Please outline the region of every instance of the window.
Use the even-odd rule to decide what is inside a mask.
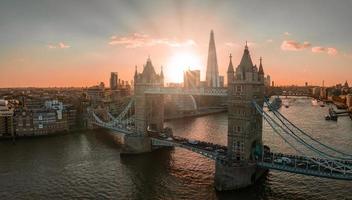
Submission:
[[[235,91],[238,92],[242,92],[243,90],[243,89],[242,85],[236,85],[235,87]]]

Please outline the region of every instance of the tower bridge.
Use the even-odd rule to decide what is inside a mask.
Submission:
[[[107,114],[107,119],[101,119],[93,110],[89,110],[91,124],[116,131],[114,132],[124,137],[124,150],[129,153],[140,153],[152,151],[152,146],[170,146],[184,148],[202,155],[215,161],[215,186],[217,190],[231,190],[246,187],[254,183],[269,169],[277,170],[306,175],[336,179],[352,180],[352,155],[346,154],[319,142],[297,127],[277,111],[273,111],[274,117],[262,109],[266,102],[264,96],[264,72],[261,58],[259,66],[253,65],[247,44],[240,63],[234,71],[231,54],[227,73],[228,89],[214,87],[190,89],[170,88],[164,87],[164,76],[162,70],[158,75],[155,71],[150,58],[148,58],[142,72],[135,71],[134,80],[135,93],[131,101],[123,112],[117,117]],[[164,108],[163,99],[165,94],[192,95],[226,96],[228,104],[228,141],[226,146],[176,137],[166,131],[163,125],[164,121]],[[284,140],[290,147],[296,151],[297,155],[288,155],[277,152],[271,152],[269,148],[264,146],[262,139],[263,119],[268,123],[278,136]],[[308,150],[313,156],[306,154]],[[129,111],[134,107],[134,112]],[[306,147],[306,151],[300,150]]]

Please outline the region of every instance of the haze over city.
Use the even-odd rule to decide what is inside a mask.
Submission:
[[[0,199],[176,199],[212,199],[217,200],[244,199],[248,200],[351,199],[352,177],[352,46],[351,39],[352,0],[344,0],[147,0],[0,0]]]
[[[333,85],[347,81],[351,82],[352,45],[349,40],[352,33],[352,28],[349,24],[352,17],[350,10],[352,2],[347,0],[336,2],[327,0],[317,1],[261,1],[257,0],[247,1],[116,1],[109,0],[97,1],[60,1],[15,0],[11,1],[1,1],[0,12],[0,70],[0,87],[65,87],[72,86],[77,87],[94,85],[102,80],[107,84],[110,71],[118,71],[121,78],[125,80],[132,80],[136,64],[140,71],[149,55],[157,72],[164,65],[165,82],[182,82],[182,74],[185,69],[200,69],[204,81],[210,29],[214,31],[220,74],[226,74],[230,52],[233,56],[233,63],[239,63],[246,40],[254,63],[259,63],[259,57],[262,56],[265,73],[270,75],[277,85],[303,85],[307,82],[313,85],[321,85],[324,79],[326,85]]]

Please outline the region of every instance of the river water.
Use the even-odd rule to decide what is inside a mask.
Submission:
[[[14,146],[10,141],[0,141],[0,199],[195,199],[199,200],[212,199],[352,199],[352,182],[318,178],[275,171],[271,171],[254,186],[236,192],[216,192],[213,185],[214,169],[214,162],[199,155],[180,148],[170,149],[160,149],[149,153],[133,156],[120,155],[121,146],[114,141],[113,134],[108,131],[101,130],[48,137],[25,139],[18,140]],[[328,107],[312,106],[309,98],[295,98],[293,99],[283,99],[284,104],[290,104],[289,108],[281,107],[281,112],[289,119],[321,141],[352,154],[352,121],[347,117],[340,117],[337,122],[323,120]],[[173,127],[174,135],[217,143],[225,145],[227,141],[227,117],[226,113],[191,119],[177,120],[166,123],[166,126]],[[273,151],[278,151],[292,153],[293,151],[264,123],[263,139],[264,143],[269,145]]]

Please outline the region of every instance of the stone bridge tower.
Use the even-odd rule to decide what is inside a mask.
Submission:
[[[159,88],[164,86],[164,78],[162,70],[159,76],[155,71],[150,58],[148,58],[146,64],[144,65],[142,73],[137,73],[137,66],[135,71],[134,80],[134,87],[135,109],[135,135],[126,135],[124,138],[124,153],[133,154],[148,152],[152,151],[151,140],[147,133],[147,130],[161,131],[163,129],[164,115],[164,102],[163,95],[155,95],[145,94],[145,90],[152,88]]]
[[[138,73],[136,68],[134,79],[134,87],[135,109],[135,122],[136,132],[146,134],[148,128],[150,130],[160,131],[163,129],[164,115],[164,102],[163,95],[155,95],[157,94],[149,95],[145,94],[145,91],[150,88],[157,88],[164,87],[164,77],[162,69],[159,75],[155,72],[154,67],[150,58],[148,58],[146,63],[143,68],[143,73]]]
[[[245,187],[252,184],[262,173],[261,171],[256,169],[255,160],[261,155],[262,149],[262,117],[256,110],[252,104],[253,99],[261,106],[263,105],[264,97],[264,73],[261,58],[259,68],[255,65],[253,65],[248,48],[247,44],[246,44],[241,61],[235,72],[232,65],[231,56],[227,74],[228,76],[228,151],[227,158],[229,165],[217,163],[216,166],[215,181],[215,185],[218,190],[230,190]]]

